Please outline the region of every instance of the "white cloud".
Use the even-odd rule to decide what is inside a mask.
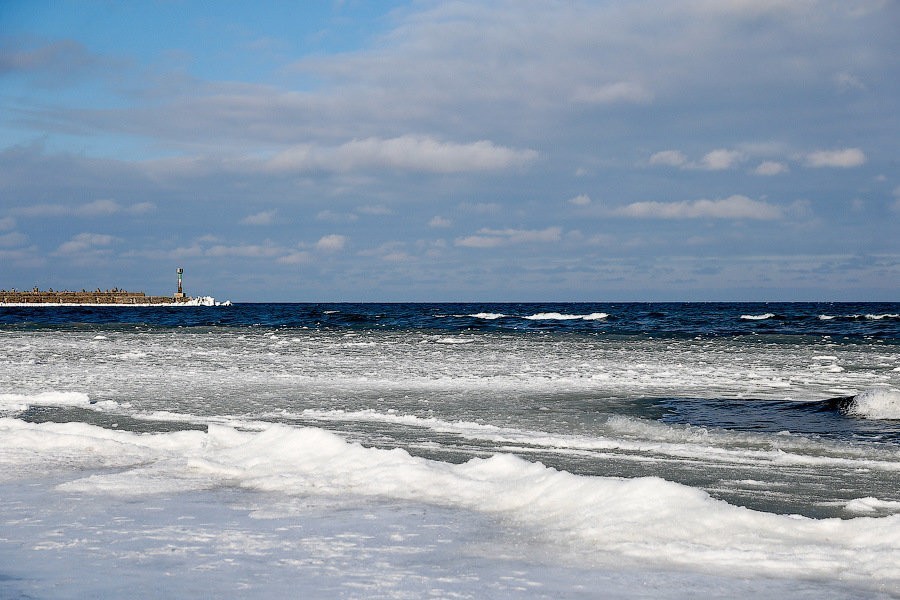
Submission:
[[[400,262],[413,260],[413,257],[404,250],[406,243],[401,241],[390,241],[384,243],[377,247],[359,251],[359,256],[367,256],[376,257],[387,262]]]
[[[304,264],[309,263],[313,260],[311,256],[308,252],[304,252],[293,252],[278,258],[276,262],[280,264],[291,265]]]
[[[450,173],[497,170],[522,166],[535,160],[538,155],[534,150],[507,148],[485,140],[464,144],[445,142],[426,136],[407,135],[388,139],[376,138],[356,139],[336,147],[326,147],[310,145],[299,145],[281,152],[267,161],[266,167],[277,172],[321,170],[341,172],[378,168],[438,173]]]
[[[241,224],[258,226],[271,225],[274,221],[276,212],[273,208],[273,210],[264,211],[247,216],[240,221]]]
[[[345,236],[337,234],[330,234],[319,239],[315,246],[317,250],[328,252],[336,252],[342,250],[345,246],[347,242],[347,238]]]
[[[807,166],[815,168],[823,168],[827,167],[840,168],[851,168],[863,165],[868,160],[862,150],[858,148],[847,148],[838,150],[823,150],[810,153],[806,156],[806,162]]]
[[[20,216],[33,218],[50,217],[63,217],[70,216],[82,218],[102,217],[123,214],[139,215],[155,210],[156,205],[150,202],[146,202],[125,206],[113,200],[107,199],[102,199],[79,205],[49,204],[41,204],[13,209],[14,213]]]
[[[733,167],[742,157],[741,153],[737,151],[724,149],[716,149],[706,154],[700,161],[699,168],[710,170],[725,170]]]
[[[358,208],[357,210],[361,213],[374,216],[381,216],[390,215],[394,213],[389,207],[382,205],[366,205]]]
[[[581,194],[568,200],[569,203],[578,206],[586,206],[590,204],[591,200],[589,196],[585,194]]]
[[[334,223],[351,222],[357,221],[359,219],[358,215],[351,213],[340,213],[329,210],[324,210],[316,214],[316,220],[330,222]]]
[[[14,229],[16,226],[16,222],[14,218],[10,217],[0,218],[0,231],[6,231]]]
[[[117,202],[107,199],[100,199],[74,208],[74,214],[87,217],[96,216],[102,216],[111,215],[119,212],[123,209]]]
[[[499,203],[493,202],[488,203],[461,203],[459,206],[460,209],[479,214],[495,214],[501,212],[502,207]]]
[[[28,240],[28,236],[19,232],[11,232],[6,234],[0,235],[0,247],[11,248],[16,247],[20,247],[26,244]]]
[[[579,87],[572,98],[577,102],[597,104],[628,103],[636,103],[643,104],[651,101],[654,97],[645,87],[637,83],[626,81],[622,81],[598,87]]]
[[[448,219],[441,216],[435,216],[429,221],[428,226],[432,228],[444,228],[452,226],[452,221]]]
[[[774,161],[764,161],[755,168],[753,172],[758,175],[765,176],[772,176],[785,173],[789,170],[786,164]]]
[[[649,165],[667,166],[676,167],[682,169],[693,169],[713,171],[730,169],[743,159],[743,153],[735,150],[721,149],[716,149],[707,153],[698,162],[690,161],[685,154],[677,150],[666,150],[652,154],[649,160]]]
[[[693,201],[671,202],[637,202],[615,210],[613,214],[620,216],[639,218],[678,219],[710,218],[771,220],[783,217],[783,212],[779,207],[763,202],[754,200],[741,195],[734,195],[725,199],[715,200],[704,199]]]
[[[555,242],[560,240],[562,231],[560,227],[550,227],[540,230],[503,229],[501,230],[485,228],[478,231],[476,235],[460,238],[454,241],[457,246],[477,248],[489,248],[515,244],[544,242]]]
[[[91,233],[82,233],[75,236],[70,240],[60,245],[56,251],[57,255],[76,255],[93,251],[109,246],[118,241],[118,238],[110,235]]]
[[[834,76],[834,81],[838,88],[842,91],[856,90],[857,91],[864,91],[868,88],[859,78],[852,74],[845,72],[841,72]]]
[[[207,249],[204,253],[205,256],[214,257],[231,257],[254,258],[268,258],[276,256],[283,253],[283,250],[274,245],[266,244],[261,245],[255,244],[241,244],[237,245],[217,245]]]
[[[657,165],[678,167],[682,167],[688,163],[688,159],[682,152],[675,150],[665,150],[654,154],[650,157],[649,162],[652,165]]]
[[[156,205],[151,202],[144,202],[140,203],[134,204],[127,209],[129,213],[136,214],[145,214],[152,211],[156,209]]]

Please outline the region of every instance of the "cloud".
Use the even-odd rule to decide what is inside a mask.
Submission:
[[[515,244],[555,242],[560,240],[562,231],[560,227],[550,227],[540,230],[504,229],[500,230],[485,228],[478,231],[476,235],[460,238],[454,241],[456,246],[475,248],[489,248]]]
[[[649,164],[656,165],[679,167],[686,165],[688,161],[687,157],[682,152],[675,150],[665,150],[654,154],[650,157]]]
[[[393,214],[393,210],[386,206],[382,205],[366,205],[358,208],[357,210],[361,213],[374,216],[382,216],[389,215]]]
[[[306,264],[312,262],[312,256],[307,252],[300,251],[302,252],[293,252],[278,258],[276,262],[280,264],[291,265]]]
[[[806,165],[815,168],[851,168],[863,165],[867,159],[863,151],[858,148],[847,148],[838,150],[822,150],[809,153],[806,157]]]
[[[435,216],[428,222],[428,226],[432,228],[444,228],[452,226],[452,221],[446,218],[439,216]]]
[[[572,98],[577,102],[596,104],[631,103],[643,104],[651,102],[654,96],[640,84],[627,81],[622,81],[597,87],[579,87]]]
[[[414,258],[404,250],[406,243],[401,241],[390,241],[382,244],[377,247],[358,252],[360,256],[367,256],[376,257],[385,262],[393,262],[397,263],[410,261]]]
[[[400,137],[386,139],[376,138],[356,139],[336,147],[324,147],[312,145],[299,145],[279,153],[265,163],[272,171],[311,171],[320,170],[344,172],[374,168],[439,173],[451,173],[496,170],[522,166],[535,160],[538,155],[534,150],[506,148],[485,140],[464,144],[445,142],[426,136],[405,135]]]
[[[569,199],[568,202],[576,206],[586,206],[591,204],[591,200],[589,196],[585,194],[581,194],[577,196]]]
[[[266,243],[266,244],[215,245],[211,247],[204,252],[204,256],[215,257],[231,257],[254,258],[270,258],[284,253],[284,250],[274,245]]]
[[[316,220],[335,223],[350,222],[354,222],[358,220],[359,216],[353,213],[339,213],[329,210],[322,210],[317,213],[315,217]]]
[[[739,151],[726,149],[716,149],[707,153],[698,161],[689,161],[685,154],[677,150],[666,150],[652,154],[649,160],[649,165],[667,166],[676,167],[682,169],[693,169],[715,171],[730,169],[743,159],[743,153]]]
[[[666,203],[662,202],[641,202],[633,203],[615,210],[612,213],[618,216],[637,218],[672,219],[690,219],[703,218],[773,220],[782,218],[784,212],[778,207],[764,202],[753,200],[743,195],[734,195],[725,199],[715,200],[704,199],[693,201],[687,201]]]
[[[138,215],[147,213],[156,209],[156,205],[150,202],[145,202],[124,206],[113,200],[102,199],[79,205],[43,204],[15,208],[10,211],[18,216],[34,218],[53,217],[68,217],[89,218],[110,216],[120,214]]]
[[[785,173],[789,171],[788,166],[784,163],[772,161],[764,161],[755,168],[753,172],[758,175],[765,176],[772,176]]]
[[[336,252],[344,249],[347,242],[346,236],[335,234],[329,234],[319,239],[315,246],[317,250],[325,252]]]
[[[14,218],[10,217],[0,218],[0,231],[7,231],[15,228],[16,222]]]
[[[732,167],[740,160],[742,156],[740,152],[726,149],[717,149],[706,154],[701,160],[699,164],[699,168],[716,171],[728,169]]]
[[[93,54],[80,42],[69,39],[63,39],[44,44],[37,47],[26,48],[15,42],[11,45],[0,45],[0,75],[15,73],[24,74],[41,86],[56,88],[75,82],[79,77],[92,72],[103,76],[113,74],[121,64],[103,57]]]
[[[24,246],[28,240],[28,236],[19,232],[12,232],[0,235],[0,247],[11,248]]]
[[[240,224],[258,226],[271,225],[274,221],[276,210],[272,210],[264,211],[247,216],[240,221]]]
[[[56,251],[56,255],[71,256],[93,252],[107,247],[119,241],[116,237],[104,234],[88,233],[81,233],[59,246]]]
[[[835,85],[842,91],[865,91],[867,87],[859,78],[852,74],[845,72],[839,72],[834,78]]]

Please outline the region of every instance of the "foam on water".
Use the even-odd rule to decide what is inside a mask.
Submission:
[[[887,388],[873,388],[865,391],[855,396],[847,409],[848,414],[868,419],[900,420],[900,391]]]
[[[775,313],[767,313],[759,315],[752,315],[746,314],[739,317],[743,320],[767,320],[775,317]]]
[[[585,558],[609,565],[624,557],[647,565],[686,567],[698,571],[828,579],[836,578],[868,586],[900,586],[900,516],[819,520],[755,512],[712,499],[702,491],[654,477],[628,479],[577,476],[505,454],[453,464],[417,458],[400,449],[380,450],[349,443],[322,429],[271,425],[259,432],[242,432],[228,427],[210,426],[208,433],[186,432],[147,435],[108,430],[81,423],[33,424],[8,418],[0,419],[0,460],[16,462],[22,476],[32,473],[44,457],[82,456],[79,467],[87,473],[58,486],[61,492],[134,497],[231,486],[292,496],[325,495],[394,499],[479,512],[532,531],[547,542],[581,549]],[[115,472],[96,471],[115,466]]]
[[[609,315],[606,313],[600,312],[596,312],[588,314],[564,314],[557,312],[542,312],[523,317],[524,319],[531,320],[581,320],[585,321],[600,320],[606,319]]]
[[[585,571],[564,571],[568,591],[589,580],[595,593],[610,572],[632,597],[726,597],[738,582],[782,581],[751,586],[758,597],[785,597],[814,581],[805,598],[897,597],[900,584],[899,410],[900,366],[894,305],[484,305],[430,305],[237,306],[230,310],[144,311],[93,310],[5,311],[0,334],[0,498],[0,597],[10,577],[47,578],[42,598],[60,584],[75,597],[104,597],[102,593],[70,587],[98,547],[109,551],[104,573],[129,562],[145,581],[172,581],[170,573],[206,573],[225,596],[253,577],[279,580],[286,590],[312,567],[335,574],[310,597],[376,597],[477,596],[486,589],[466,578],[469,564],[506,576],[512,556],[532,578],[585,564]],[[447,564],[461,565],[452,585],[441,587],[429,574]],[[408,594],[385,592],[389,579],[430,582]],[[306,519],[310,505],[330,533],[319,538]],[[198,589],[189,575],[168,595],[181,597]],[[278,524],[233,527],[237,514]],[[670,587],[669,581],[701,582],[698,594]],[[771,310],[774,317],[766,325],[736,316],[761,316]],[[389,553],[377,555],[368,540],[379,538]],[[370,584],[346,595],[340,585]],[[173,553],[198,560],[171,563]],[[394,513],[394,530],[379,529]],[[661,584],[647,592],[647,574]],[[437,547],[433,562],[417,561]],[[198,514],[196,527],[181,518]]]

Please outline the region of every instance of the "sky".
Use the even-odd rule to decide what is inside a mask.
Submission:
[[[184,267],[185,292],[235,301],[900,301],[900,3],[890,0],[366,1],[6,0],[0,4],[0,289],[126,289],[154,294],[174,293],[177,267]]]

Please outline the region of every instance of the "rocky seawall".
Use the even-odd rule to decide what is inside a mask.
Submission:
[[[187,302],[191,298],[175,298],[171,296],[149,296],[142,292],[114,291],[73,292],[69,291],[12,291],[0,290],[0,304],[75,304],[80,305],[103,304],[144,305],[153,304],[173,304]]]

